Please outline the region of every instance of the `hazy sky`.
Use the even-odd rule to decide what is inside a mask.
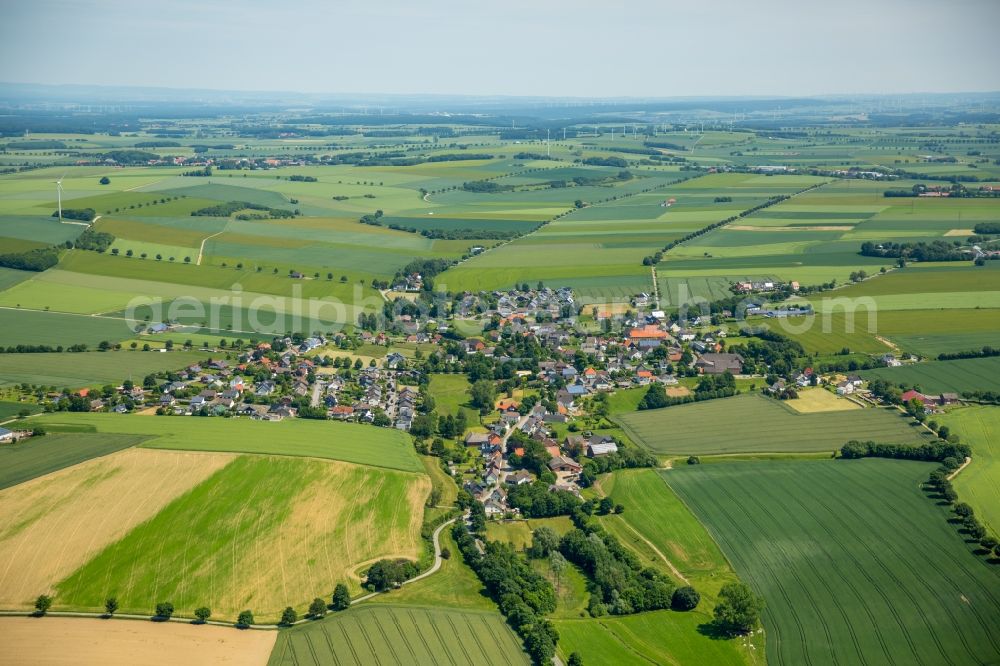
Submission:
[[[586,0],[151,0],[0,0],[0,81],[324,92],[446,93],[579,96],[795,95],[829,93],[878,93],[1000,90],[1000,0],[628,0],[605,2]]]

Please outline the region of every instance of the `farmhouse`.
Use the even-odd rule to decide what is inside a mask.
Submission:
[[[648,324],[640,328],[634,328],[629,331],[629,340],[634,343],[640,340],[664,340],[669,337],[668,333],[654,324]]]
[[[845,381],[838,383],[836,387],[836,391],[838,395],[849,395],[854,392],[855,386],[851,381],[845,380]]]
[[[728,371],[733,374],[737,374],[741,373],[744,360],[739,354],[727,353],[709,353],[701,356],[695,363],[695,368],[706,374],[722,374]]]
[[[581,465],[580,465],[573,460],[560,454],[559,456],[554,456],[548,463],[549,468],[554,472],[579,473],[582,469]]]
[[[609,441],[598,442],[594,441],[587,445],[587,456],[591,458],[607,455],[612,453],[616,453],[618,449],[617,445],[614,441],[608,440]]]

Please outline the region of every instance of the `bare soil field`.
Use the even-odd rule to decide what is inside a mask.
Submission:
[[[34,666],[75,666],[79,664],[99,664],[103,666],[162,665],[184,664],[191,666],[228,664],[250,666],[266,664],[277,636],[274,631],[240,631],[234,628],[207,625],[201,626],[173,622],[159,623],[140,621],[50,617],[46,618],[0,617],[0,664],[13,665],[30,664]]]
[[[231,454],[212,454],[142,449],[129,449],[64,469],[0,491],[0,516],[5,517],[0,529],[0,607],[11,609],[30,608],[36,595],[52,592],[55,585],[108,545],[121,538],[135,526],[153,517],[162,507],[230,462],[235,456]]]

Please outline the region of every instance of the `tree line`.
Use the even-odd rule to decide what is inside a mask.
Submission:
[[[719,375],[704,375],[696,386],[692,394],[674,397],[668,396],[664,385],[659,382],[652,382],[638,405],[638,410],[656,409],[706,400],[733,396],[737,394],[735,380],[731,372],[727,371]]]
[[[280,209],[272,208],[264,205],[251,202],[241,201],[229,201],[223,203],[195,210],[190,213],[191,216],[227,217],[238,211],[247,209],[263,211],[270,219],[289,218],[295,217],[296,212]]]
[[[927,261],[966,261],[971,259],[970,255],[959,250],[960,242],[949,243],[941,239],[929,242],[921,241],[896,243],[892,242],[876,243],[871,241],[867,241],[861,244],[860,255],[865,256],[883,258],[898,258],[906,260]]]
[[[0,254],[0,267],[10,268],[19,270],[41,272],[56,265],[59,260],[59,254],[55,248],[40,248],[21,252]]]
[[[62,208],[62,218],[69,219],[79,220],[87,222],[91,222],[96,216],[96,210],[92,208],[77,209],[67,208]],[[52,213],[51,217],[57,218],[60,216],[58,209]]]
[[[473,524],[474,534],[463,522],[458,522],[452,530],[452,535],[465,561],[477,575],[507,621],[523,640],[527,651],[536,664],[550,664],[554,655],[559,636],[553,624],[543,616],[555,610],[556,602],[554,587],[546,578],[533,569],[525,559],[517,554],[511,545],[488,540],[478,535],[484,531],[486,525]],[[473,503],[481,508],[478,502]]]

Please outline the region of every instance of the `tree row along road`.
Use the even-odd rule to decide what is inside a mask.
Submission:
[[[434,562],[430,569],[400,584],[405,585],[410,584],[426,578],[437,572],[442,566],[442,559],[440,543],[440,534],[448,526],[454,523],[457,518],[452,518],[436,528],[432,535],[432,541],[434,549]],[[71,617],[117,619],[150,621],[152,616],[135,614],[116,614],[110,617],[103,613],[67,611],[50,611],[45,614],[55,617]],[[256,630],[276,630],[282,628],[286,625],[268,624],[252,624],[245,628]],[[362,603],[385,592],[372,592],[351,600],[352,605]],[[34,616],[32,612],[0,610],[0,616]],[[215,620],[207,620],[202,624],[229,627],[233,627],[235,623]],[[189,618],[171,617],[164,621],[194,624],[198,622]],[[314,621],[307,618],[303,618],[288,626],[299,625]]]

